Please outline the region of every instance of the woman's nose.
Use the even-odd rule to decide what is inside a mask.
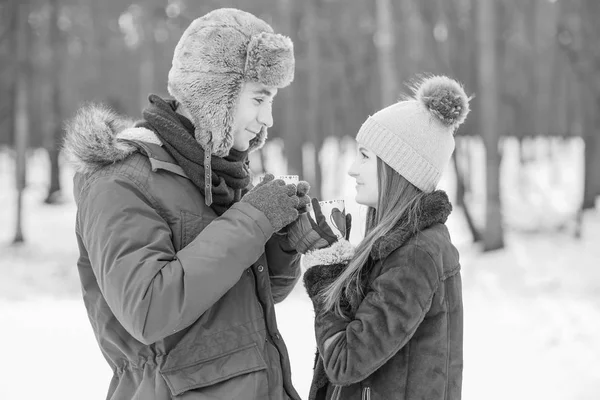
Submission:
[[[356,161],[354,161],[350,167],[347,173],[348,173],[348,175],[354,178],[355,178],[359,175],[358,174],[356,167]]]

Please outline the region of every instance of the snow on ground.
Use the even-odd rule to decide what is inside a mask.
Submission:
[[[456,210],[447,224],[461,252],[465,316],[463,400],[499,399],[596,400],[600,398],[600,244],[600,211],[586,214],[582,240],[573,239],[571,230],[545,230],[533,236],[530,229],[508,230],[506,237],[506,250],[485,254],[471,244],[460,210]],[[18,247],[8,246],[14,235],[14,209],[15,199],[12,160],[0,150],[0,302],[0,342],[4,348],[0,371],[0,399],[104,399],[111,372],[98,349],[80,297],[76,266],[77,252],[73,230],[75,207],[72,200],[69,170],[64,171],[65,203],[57,206],[42,206],[47,170],[43,152],[33,154],[25,201],[25,235],[27,243]],[[312,325],[313,314],[310,303],[300,284],[285,302],[276,307],[280,329],[290,352],[294,382],[304,399],[309,387],[315,346]],[[541,221],[538,204],[529,195],[513,201],[507,200],[510,215],[533,216]],[[573,211],[565,205],[573,201],[552,201],[549,217],[568,220]],[[323,196],[352,198],[352,181],[343,177],[343,194],[332,190]],[[356,216],[358,228],[361,211],[347,199],[347,208]],[[451,192],[451,173],[441,185]],[[527,174],[548,169],[532,166]],[[353,241],[359,240],[359,229],[353,229]],[[511,227],[520,221],[510,218]]]

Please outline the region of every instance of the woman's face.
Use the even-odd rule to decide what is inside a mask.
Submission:
[[[356,180],[356,189],[357,193],[355,199],[358,204],[364,205],[375,208],[377,207],[379,190],[378,186],[377,163],[377,157],[374,153],[359,144],[356,157],[348,172],[348,174]]]

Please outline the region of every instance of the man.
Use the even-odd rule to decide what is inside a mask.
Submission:
[[[288,353],[277,327],[273,305],[288,296],[300,276],[298,256],[284,234],[272,235],[294,221],[308,201],[308,184],[287,185],[271,176],[251,190],[247,154],[264,144],[267,128],[273,124],[271,105],[278,89],[286,86],[293,80],[294,60],[291,40],[275,33],[269,25],[249,13],[233,9],[218,9],[194,21],[184,33],[176,47],[167,87],[174,100],[166,100],[152,94],[142,120],[133,124],[98,106],[85,108],[70,122],[64,147],[75,165],[74,192],[77,205],[76,233],[80,252],[78,266],[85,305],[99,345],[114,372],[107,399],[300,399],[291,381]]]

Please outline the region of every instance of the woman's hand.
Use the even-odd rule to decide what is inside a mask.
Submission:
[[[318,199],[312,197],[311,202],[315,213],[316,221],[312,218],[308,212],[301,213],[297,219],[288,226],[287,232],[290,245],[299,253],[304,254],[309,251],[327,247],[339,240],[327,223],[326,219],[321,210]]]

